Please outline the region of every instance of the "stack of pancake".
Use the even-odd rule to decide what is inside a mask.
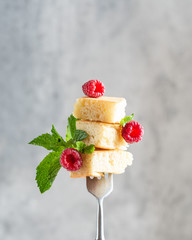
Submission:
[[[104,173],[112,173],[119,174],[124,172],[126,167],[132,164],[133,157],[132,154],[126,151],[128,145],[122,137],[121,134],[121,130],[120,121],[125,115],[126,100],[123,98],[108,97],[92,98],[87,97],[83,97],[76,100],[74,107],[74,116],[78,119],[82,119],[76,122],[77,129],[83,130],[87,132],[88,136],[84,141],[87,144],[95,144],[95,151],[91,154],[81,154],[83,160],[83,164],[81,168],[77,171],[71,172],[70,176],[74,178],[84,177],[89,176],[98,177],[103,176]]]

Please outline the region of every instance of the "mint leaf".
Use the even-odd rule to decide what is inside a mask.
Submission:
[[[86,145],[84,142],[80,141],[79,141],[75,143],[73,147],[73,148],[82,153],[84,152],[84,147],[85,149]]]
[[[65,143],[63,139],[60,135],[56,130],[53,124],[52,125],[52,130],[51,128],[52,136],[55,138],[60,139],[60,143],[61,142],[64,144]]]
[[[88,154],[92,153],[95,149],[95,146],[93,144],[86,146],[84,149],[84,153],[88,153]]]
[[[88,154],[93,152],[95,150],[95,146],[93,145],[92,144],[87,146],[84,142],[80,141],[76,142],[73,146],[73,148],[82,153],[88,153]]]
[[[133,119],[134,115],[134,113],[132,114],[131,115],[124,118],[120,121],[120,125],[122,125],[124,127],[126,124],[127,123]]]
[[[61,167],[59,159],[60,159],[61,152],[51,152],[46,156],[38,166],[36,169],[36,178],[37,184],[41,193],[43,193],[48,190],[49,190],[53,183]]]
[[[76,121],[79,119],[77,119],[71,114],[69,118],[68,119],[67,132],[65,140],[67,141],[71,139],[71,138],[73,139],[75,135],[76,127]]]
[[[75,133],[74,140],[77,141],[81,141],[88,137],[88,135],[85,131],[81,130],[76,130]]]
[[[59,150],[60,146],[62,146],[66,147],[66,143],[60,135],[56,130],[53,124],[52,125],[52,129],[51,130],[53,138],[54,137],[56,144]]]
[[[51,135],[47,133],[46,134],[42,134],[42,135],[34,139],[30,142],[28,143],[31,144],[41,146],[47,149],[47,150],[51,150],[53,149],[53,145],[55,145],[55,141],[52,135]]]
[[[71,138],[74,138],[76,129],[76,123],[77,119],[71,114],[69,118],[68,119],[69,133],[70,131]]]
[[[52,134],[53,135],[51,135],[47,133],[40,136],[36,138],[30,142],[28,143],[31,144],[41,146],[49,150],[60,151],[58,150],[62,148],[61,147],[65,148],[66,144],[66,143],[63,139],[58,133],[55,128],[53,124],[52,127],[52,131],[51,129]]]
[[[70,141],[68,140],[72,139],[69,129],[69,126],[67,126],[67,131],[65,139],[65,141]]]

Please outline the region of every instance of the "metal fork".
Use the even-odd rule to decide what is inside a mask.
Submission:
[[[86,177],[86,182],[88,191],[98,199],[97,218],[97,225],[96,240],[105,240],[104,234],[104,230],[103,211],[103,199],[110,194],[113,190],[113,176],[110,172],[109,174],[105,174],[104,177],[96,178],[95,176],[94,178]]]

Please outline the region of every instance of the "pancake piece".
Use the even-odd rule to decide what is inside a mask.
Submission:
[[[88,134],[87,138],[83,140],[84,143],[88,145],[93,144],[96,148],[109,149],[117,149],[126,150],[128,146],[128,145],[123,138],[121,134],[121,126],[117,123],[112,124],[106,123],[97,122],[80,120],[76,122],[77,129],[83,130]]]
[[[120,123],[121,119],[126,116],[125,115],[126,100],[124,98],[110,97],[91,98],[87,97],[77,98],[75,105],[74,103],[74,116],[79,119],[94,121],[98,121],[108,123]]]
[[[105,150],[97,149],[91,154],[81,154],[83,161],[82,167],[77,171],[71,172],[70,175],[73,178],[78,178],[82,177],[91,176],[96,177],[103,176],[103,173],[112,173],[119,174],[124,172],[126,167],[131,165],[133,160],[133,157],[131,153],[125,151],[119,150]]]

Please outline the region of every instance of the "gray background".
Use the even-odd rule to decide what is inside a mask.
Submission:
[[[191,134],[192,122],[191,99],[192,83],[191,79],[192,71],[192,0],[163,0],[159,1],[149,0],[89,0],[32,0],[0,0],[0,166],[0,240],[49,240],[74,239],[87,240],[94,239],[95,231],[96,201],[86,190],[84,179],[70,179],[68,172],[61,170],[50,191],[40,195],[35,182],[35,168],[48,151],[26,144],[41,133],[49,131],[53,122],[60,133],[65,134],[67,118],[73,109],[73,104],[76,98],[82,96],[81,85],[88,80],[96,78],[105,83],[107,96],[125,97],[127,101],[127,115],[134,112],[136,117],[145,127],[145,135],[142,142],[131,146],[129,150],[134,154],[134,163],[124,174],[115,176],[114,191],[104,202],[105,214],[106,239],[115,240],[165,240],[192,240],[192,172],[191,149],[192,139]]]

